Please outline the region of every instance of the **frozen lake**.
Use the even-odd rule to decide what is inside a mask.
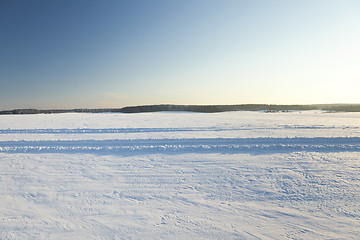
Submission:
[[[234,239],[356,239],[360,237],[360,113],[328,113],[309,111],[305,112],[271,113],[255,112],[199,113],[166,112],[133,114],[97,114],[75,113],[42,115],[0,115],[0,239]]]

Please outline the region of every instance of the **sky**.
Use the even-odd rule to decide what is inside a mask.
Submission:
[[[301,104],[324,103],[360,103],[360,0],[303,0],[299,1],[279,0],[135,0],[31,0],[1,0],[0,5],[0,109],[29,108],[47,109],[52,108],[100,108],[155,104]]]

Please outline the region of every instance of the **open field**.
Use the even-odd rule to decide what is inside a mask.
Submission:
[[[360,113],[327,113],[315,111],[280,113],[242,112],[207,113],[170,112],[127,114],[121,113],[78,113],[23,115],[0,115],[0,239],[7,239],[250,239],[356,239],[360,237]]]

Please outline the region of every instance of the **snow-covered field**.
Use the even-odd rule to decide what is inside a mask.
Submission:
[[[360,239],[360,113],[327,113],[310,111],[308,112],[270,113],[257,112],[193,113],[90,114],[68,114],[0,116],[0,239]]]

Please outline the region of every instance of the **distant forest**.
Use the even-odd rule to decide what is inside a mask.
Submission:
[[[49,110],[27,109],[19,109],[0,111],[0,115],[21,114],[41,114],[64,113],[74,112],[77,113],[103,113],[107,112],[112,113],[138,113],[149,112],[172,111],[194,112],[209,113],[232,111],[263,111],[268,112],[295,111],[318,110],[338,112],[360,112],[360,104],[323,104],[301,105],[280,105],[258,104],[223,105],[176,105],[164,104],[162,105],[131,106],[122,108],[89,109],[75,109],[61,110],[57,109]]]

